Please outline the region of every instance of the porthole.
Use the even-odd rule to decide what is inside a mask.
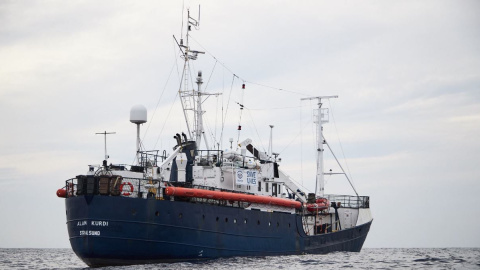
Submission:
[[[247,224],[247,219],[244,219],[244,224]]]
[[[259,221],[258,219],[257,224],[260,225],[260,220]]]
[[[219,221],[219,217],[216,217],[216,221],[218,222]]]
[[[271,222],[268,222],[268,225],[271,226]]]
[[[289,223],[288,225],[290,229],[291,225],[291,224]]]
[[[159,216],[159,211],[156,211],[155,214],[157,216]]]
[[[179,217],[180,220],[183,216],[181,212],[178,217]]]
[[[131,211],[132,215],[136,215],[136,213],[137,213],[135,209],[132,209]]]
[[[228,222],[228,218],[225,218],[225,222]]]
[[[236,218],[235,220],[234,218],[233,223],[236,224],[237,222]]]
[[[279,227],[279,222],[277,222],[277,227]]]
[[[204,220],[205,219],[205,215],[202,215],[202,219]]]

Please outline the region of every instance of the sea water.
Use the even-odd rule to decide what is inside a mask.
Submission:
[[[435,249],[413,248],[380,248],[376,249],[366,248],[358,253],[338,252],[321,255],[301,255],[266,257],[238,257],[195,262],[169,263],[115,267],[105,267],[96,269],[217,269],[233,270],[238,269],[293,269],[297,270],[318,269],[437,269],[480,269],[480,248],[449,248]],[[0,269],[83,269],[88,267],[69,249],[0,249]]]

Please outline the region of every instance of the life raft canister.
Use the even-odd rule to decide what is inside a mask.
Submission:
[[[57,196],[61,198],[66,198],[67,196],[67,191],[64,189],[58,189],[56,193]]]

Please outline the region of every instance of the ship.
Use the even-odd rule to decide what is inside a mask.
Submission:
[[[210,147],[205,133],[203,119],[205,111],[202,107],[203,102],[210,94],[202,90],[203,78],[202,73],[194,71],[197,76],[191,88],[182,83],[179,93],[187,127],[186,131],[171,131],[173,138],[173,148],[164,151],[143,149],[140,137],[140,126],[147,122],[147,109],[141,105],[132,106],[129,121],[137,125],[136,151],[134,165],[109,164],[106,146],[107,131],[101,133],[105,138],[105,159],[98,165],[88,165],[86,172],[65,181],[65,185],[56,192],[57,196],[65,200],[66,222],[70,244],[74,252],[83,262],[92,267],[189,261],[244,256],[273,256],[311,254],[323,254],[336,251],[359,252],[364,244],[372,222],[369,196],[360,196],[352,185],[355,195],[325,194],[325,175],[333,173],[324,171],[324,150],[331,147],[322,135],[323,125],[328,122],[328,108],[322,107],[324,101],[338,96],[316,96],[303,99],[316,101],[318,105],[315,116],[317,136],[316,149],[316,159],[315,192],[308,192],[291,177],[279,167],[281,159],[270,147],[268,151],[262,151],[248,138],[235,143],[230,139],[230,148],[224,149]],[[204,52],[191,49],[189,42],[189,32],[200,23],[188,13],[185,36],[176,41],[184,64],[183,76],[191,72],[189,62],[197,59]]]

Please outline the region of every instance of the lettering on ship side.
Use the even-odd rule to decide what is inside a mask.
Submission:
[[[91,226],[101,226],[105,227],[108,226],[108,221],[91,221]]]
[[[80,236],[100,236],[100,231],[80,230],[79,232]]]
[[[87,221],[78,221],[77,224],[77,226],[86,226],[87,225]]]
[[[83,221],[78,221],[77,223],[77,227],[82,227],[90,225],[90,226],[103,227],[107,227],[109,226],[108,221],[91,221],[90,224],[86,221],[85,220]],[[101,235],[101,231],[95,230],[80,230],[79,233],[80,236],[99,236]]]

